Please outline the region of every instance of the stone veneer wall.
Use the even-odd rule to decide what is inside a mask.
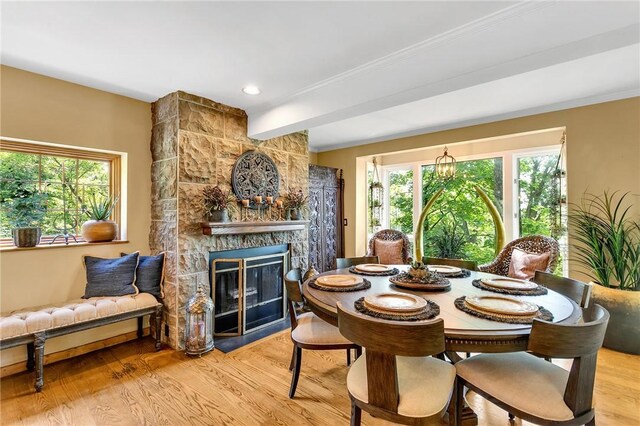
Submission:
[[[208,275],[208,253],[213,251],[291,243],[292,266],[306,269],[308,248],[307,231],[280,232],[248,235],[204,236],[199,223],[203,220],[202,190],[205,186],[218,184],[224,189],[230,189],[232,168],[239,155],[248,150],[256,149],[269,155],[277,165],[281,177],[280,194],[289,188],[300,188],[308,195],[308,137],[306,131],[262,141],[247,138],[247,116],[245,111],[182,92],[174,92],[152,104],[153,126],[151,139],[152,165],[151,171],[152,187],[152,220],[150,234],[151,253],[167,252],[167,262],[165,276],[165,313],[163,322],[169,326],[169,335],[166,341],[174,348],[182,348],[184,341],[185,303],[194,293],[199,284],[210,290]],[[232,220],[239,220],[238,208],[234,206],[230,213]]]

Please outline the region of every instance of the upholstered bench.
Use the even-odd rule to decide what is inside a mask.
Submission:
[[[85,299],[77,299],[61,303],[23,309],[0,315],[0,350],[25,344],[27,345],[27,367],[29,371],[35,370],[35,391],[40,391],[43,386],[43,369],[44,347],[46,339],[93,328],[134,318],[138,318],[138,337],[142,337],[143,329],[142,320],[145,315],[150,315],[151,321],[155,321],[155,347],[158,351],[161,346],[161,322],[162,306],[152,294],[144,293],[133,295],[110,297],[93,297]]]

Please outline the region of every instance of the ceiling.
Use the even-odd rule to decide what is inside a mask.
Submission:
[[[1,2],[1,60],[3,64],[151,102],[174,90],[182,90],[248,110],[250,137],[265,138],[309,128],[311,149],[319,151],[540,112],[640,95],[640,2],[501,1],[489,2],[111,2]],[[245,95],[240,89],[253,83],[263,90],[259,96]]]

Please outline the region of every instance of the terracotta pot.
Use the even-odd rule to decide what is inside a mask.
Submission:
[[[107,220],[108,221],[102,221],[90,220],[85,222],[84,222],[81,228],[81,234],[85,241],[92,243],[93,242],[108,242],[114,240],[118,234],[118,226],[116,222]]]
[[[41,235],[41,228],[37,227],[24,227],[20,228],[16,228],[12,229],[12,236],[14,245],[18,247],[34,247],[38,245],[40,241]]]
[[[229,221],[228,213],[227,209],[222,209],[224,210],[215,210],[211,211],[207,218],[209,222],[216,222],[225,223]]]
[[[602,286],[596,283],[593,283],[591,303],[596,303],[604,307],[610,313],[610,318],[605,337],[603,346],[607,348],[622,352],[633,354],[640,354],[640,291],[626,291]]]

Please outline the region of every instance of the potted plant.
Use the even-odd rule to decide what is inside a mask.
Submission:
[[[302,219],[302,209],[305,208],[308,197],[304,195],[304,194],[301,189],[294,191],[290,190],[283,196],[284,200],[284,207],[287,211],[287,214],[291,220],[298,220]]]
[[[95,193],[90,199],[87,206],[84,206],[84,210],[89,219],[81,226],[81,235],[88,243],[99,242],[108,242],[114,240],[118,235],[118,225],[114,220],[109,220],[120,197],[111,197],[109,196],[96,198]]]
[[[605,307],[610,312],[610,319],[603,346],[619,351],[636,354],[640,354],[640,282],[640,219],[630,217],[632,205],[626,201],[628,193],[618,196],[616,192],[610,194],[605,191],[602,196],[585,193],[581,204],[574,206],[569,218],[577,243],[574,261],[585,268],[587,273],[594,283],[592,301]]]
[[[16,190],[11,198],[4,201],[7,220],[12,225],[12,236],[15,247],[34,247],[40,242],[41,234],[41,223],[46,213],[48,194],[36,190],[21,186]]]
[[[213,186],[208,186],[204,188],[203,192],[205,213],[207,221],[212,222],[228,222],[229,220],[227,206],[230,200],[230,196],[229,192],[225,192],[217,185]]]

